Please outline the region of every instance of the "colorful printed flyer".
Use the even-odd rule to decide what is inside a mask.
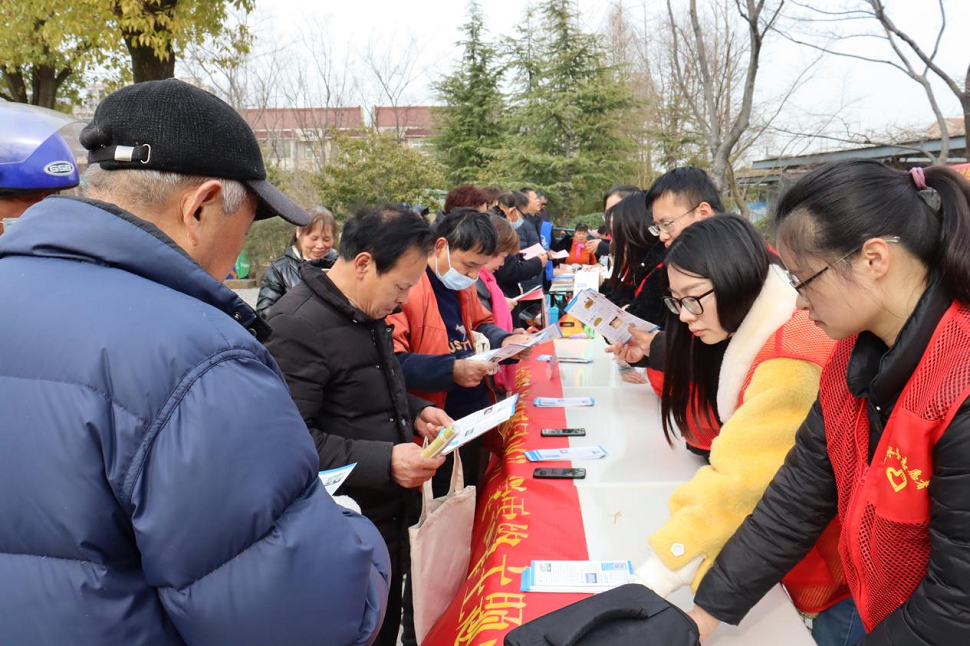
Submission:
[[[564,312],[568,313],[585,324],[590,326],[604,337],[610,344],[625,344],[632,336],[629,330],[630,326],[638,330],[649,332],[660,329],[657,325],[639,318],[618,307],[597,291],[591,290],[585,290],[578,293],[565,308]]]

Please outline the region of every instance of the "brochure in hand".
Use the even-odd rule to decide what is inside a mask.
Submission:
[[[319,471],[318,476],[328,493],[333,496],[337,490],[348,477],[356,465],[356,463],[352,463],[345,466],[325,471]]]
[[[450,426],[441,430],[437,438],[422,451],[422,457],[435,457],[439,455],[446,455],[490,430],[510,419],[514,413],[518,398],[516,394],[482,410],[478,411],[456,421]]]
[[[524,344],[511,344],[467,357],[467,360],[476,361],[484,361],[499,362],[513,357],[525,350],[534,346],[562,337],[562,330],[556,325],[551,325],[538,332],[531,335],[529,341]]]
[[[639,318],[618,307],[597,291],[591,290],[585,290],[578,293],[567,305],[564,311],[597,331],[611,344],[623,344],[629,341],[632,336],[629,330],[630,326],[641,331],[650,332],[660,329],[657,325]]]

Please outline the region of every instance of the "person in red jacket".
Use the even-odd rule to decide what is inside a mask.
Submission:
[[[468,207],[459,207],[438,220],[433,227],[437,238],[425,272],[409,293],[408,300],[399,311],[387,317],[388,324],[393,325],[394,351],[400,361],[409,392],[433,403],[455,420],[488,406],[493,399],[483,380],[499,368],[495,363],[469,360],[476,353],[473,333],[482,334],[494,349],[510,343],[525,343],[528,337],[511,333],[497,326],[492,315],[480,302],[475,286],[480,271],[498,252],[497,233],[488,216]],[[481,439],[464,445],[460,450],[467,483],[476,484],[479,474],[479,455]],[[436,495],[443,495],[450,483],[451,457],[433,479]]]
[[[589,226],[584,223],[578,223],[575,228],[573,240],[568,257],[564,260],[564,264],[571,265],[594,265],[598,262],[595,253],[591,252],[587,249],[586,243],[589,237]]]
[[[701,581],[691,613],[705,637],[723,620],[736,625],[759,599],[808,551],[834,518],[842,524],[837,547],[852,598],[818,615],[814,631],[818,644],[909,645],[970,643],[970,270],[970,184],[953,170],[937,166],[905,172],[866,159],[826,165],[804,176],[787,191],[777,205],[777,245],[808,318],[839,343],[822,375],[819,397],[797,434],[795,445],[750,516],[721,551],[714,566]]]

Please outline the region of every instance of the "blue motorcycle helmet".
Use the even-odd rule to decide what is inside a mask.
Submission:
[[[78,142],[78,136],[84,124],[72,116],[40,107],[0,100],[0,197],[37,192],[55,192],[73,188],[79,184],[78,159],[84,151]]]

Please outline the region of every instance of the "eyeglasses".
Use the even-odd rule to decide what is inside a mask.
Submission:
[[[699,203],[681,215],[669,221],[661,223],[654,223],[648,227],[649,232],[654,236],[658,236],[662,233],[670,233],[671,227],[674,223],[690,214],[700,206],[700,203]]]
[[[799,281],[790,271],[786,270],[789,282],[796,291],[800,292],[831,268],[841,262],[860,251],[865,246],[864,242],[821,269],[803,281]],[[886,243],[900,243],[900,237],[898,236],[884,238]]]
[[[664,303],[670,311],[676,315],[680,314],[681,308],[686,309],[691,315],[699,316],[703,314],[704,309],[700,300],[711,294],[716,290],[712,289],[698,296],[686,296],[682,298],[676,298],[671,296],[667,296],[663,298]]]

